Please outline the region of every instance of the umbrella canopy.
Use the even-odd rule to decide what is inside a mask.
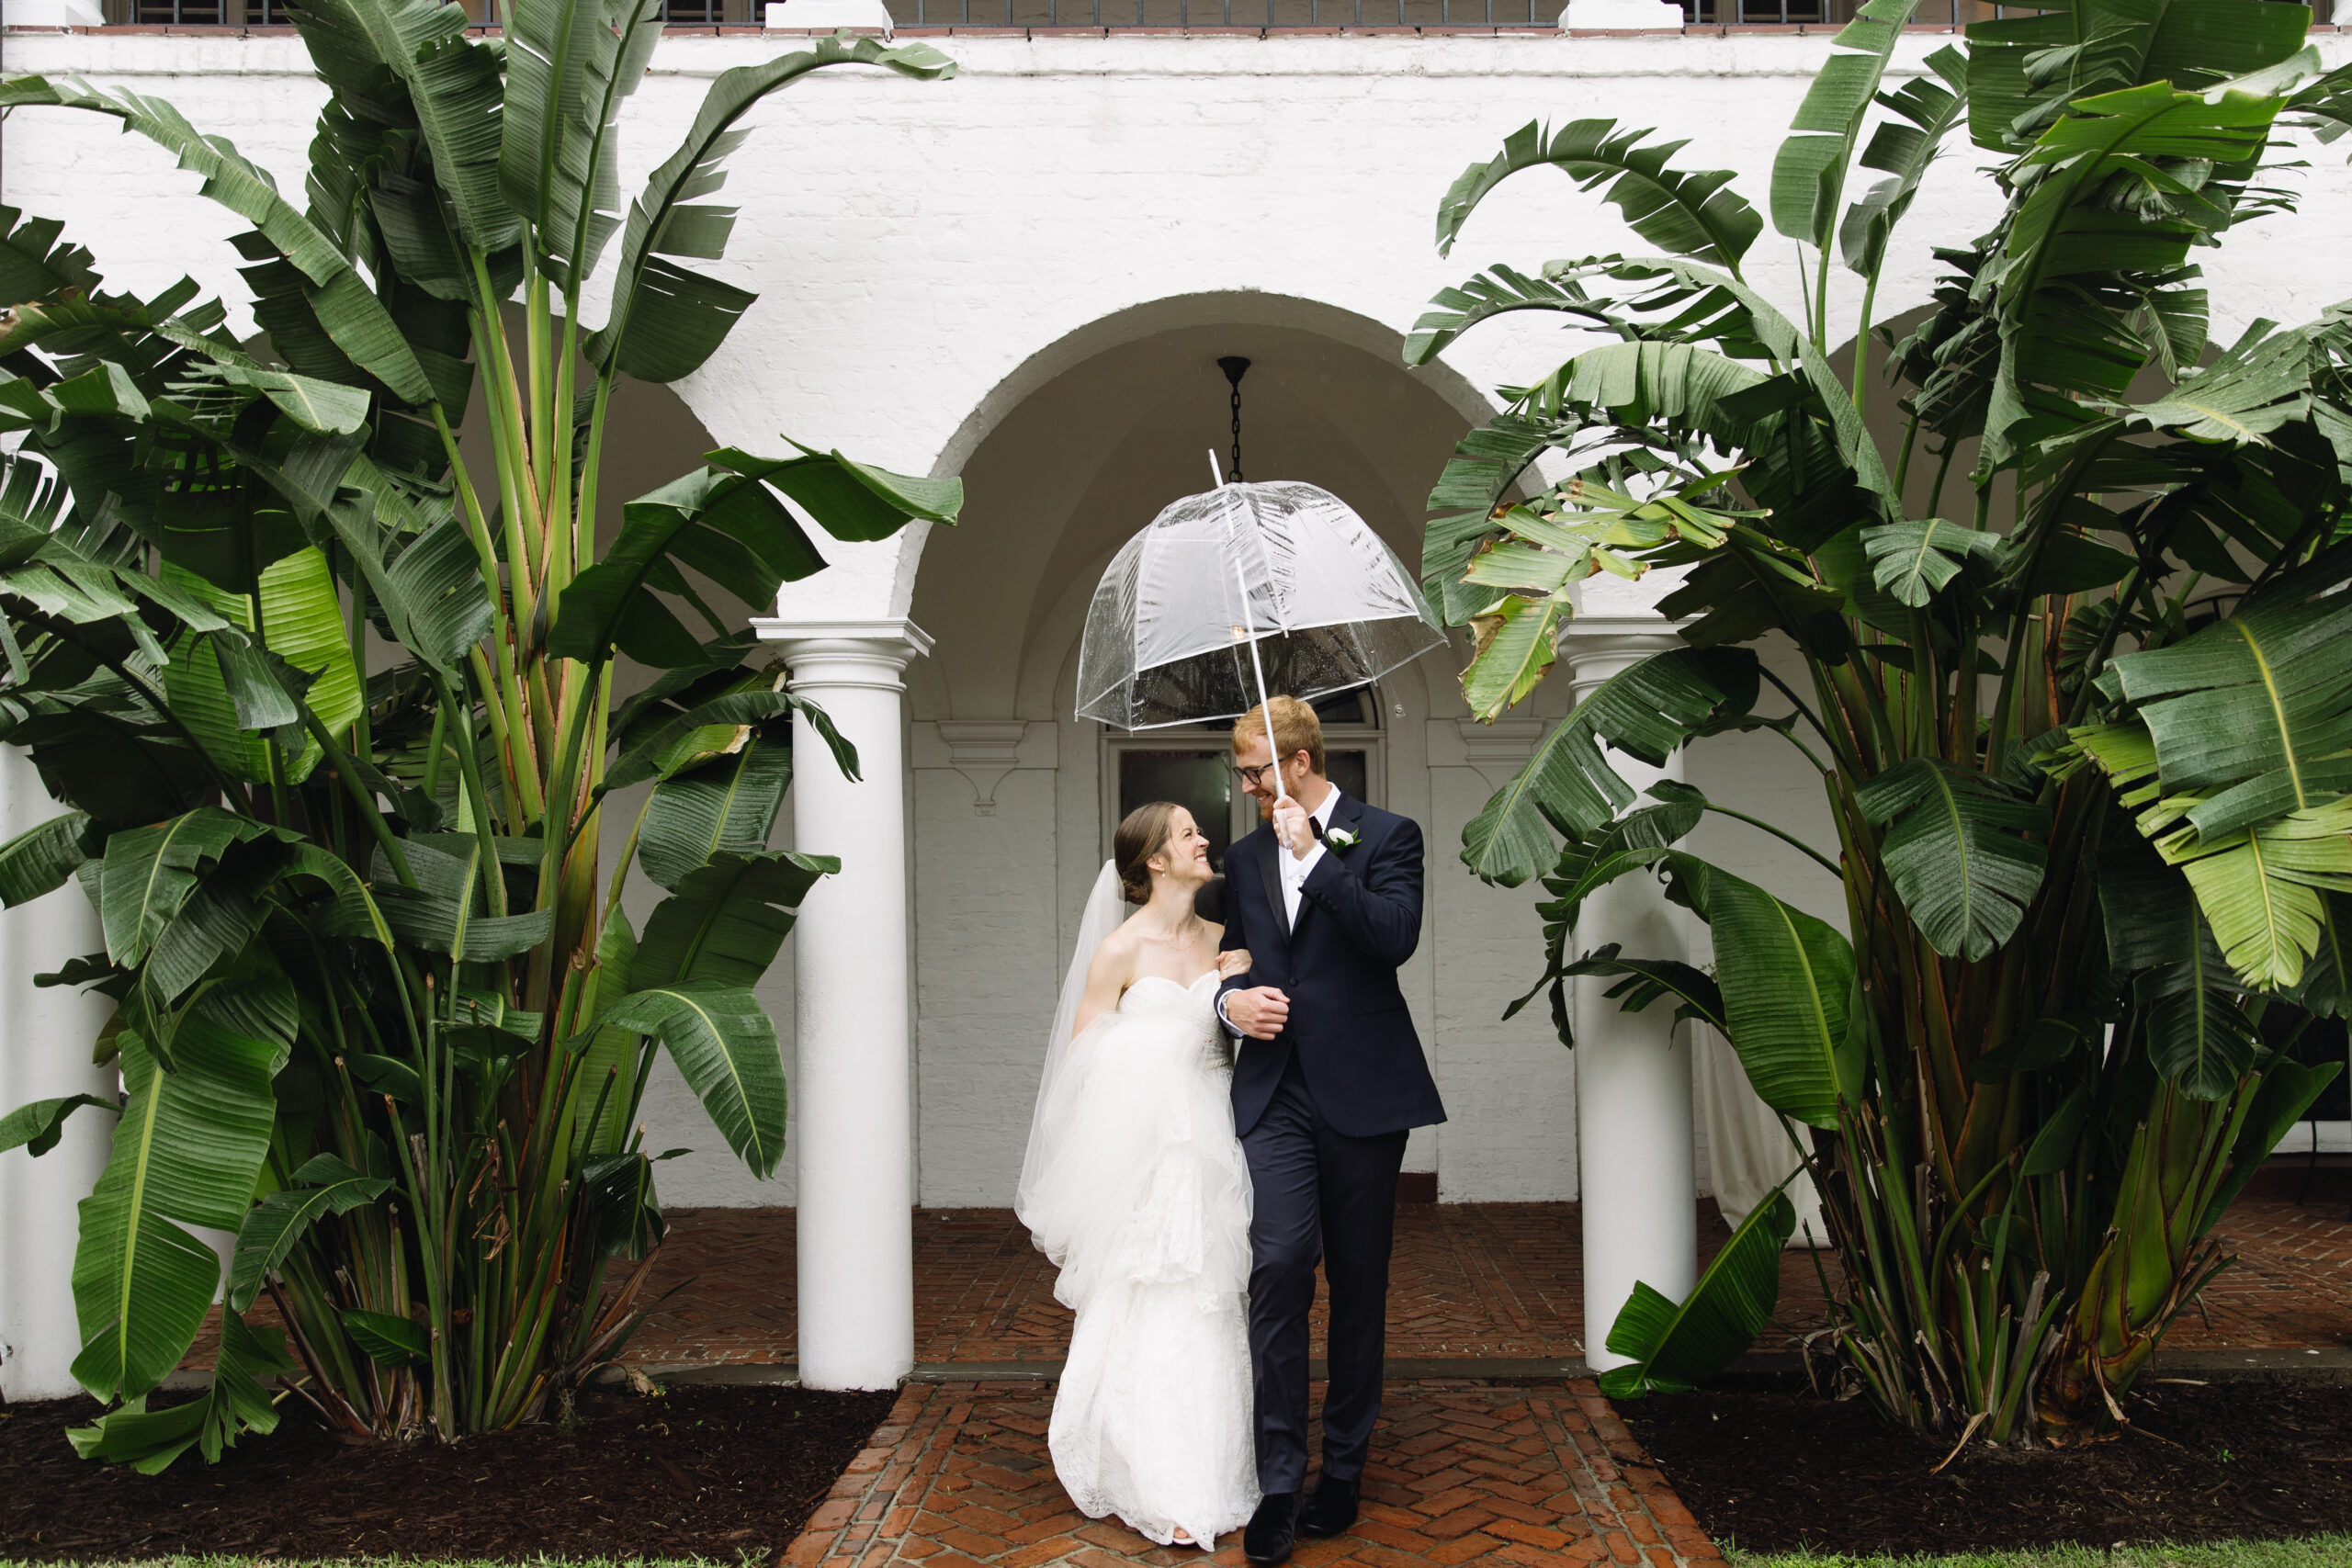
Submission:
[[[1080,655],[1077,714],[1125,729],[1145,729],[1240,716],[1274,690],[1308,701],[1365,684],[1446,641],[1440,624],[1408,571],[1366,524],[1333,494],[1309,483],[1229,483],[1172,503],[1125,545],[1109,566],[1091,600]]]

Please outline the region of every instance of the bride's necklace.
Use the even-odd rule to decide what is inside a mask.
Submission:
[[[1155,931],[1147,928],[1137,932],[1144,940],[1170,947],[1180,947],[1187,944],[1203,924],[1197,913],[1188,912],[1182,921],[1164,931]]]

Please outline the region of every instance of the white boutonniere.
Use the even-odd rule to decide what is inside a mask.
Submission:
[[[1341,827],[1327,828],[1323,836],[1325,843],[1332,849],[1341,850],[1352,847],[1360,841],[1360,834],[1353,830]]]

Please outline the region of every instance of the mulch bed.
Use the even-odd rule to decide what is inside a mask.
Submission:
[[[892,1407],[894,1393],[822,1393],[795,1388],[686,1387],[650,1398],[594,1390],[582,1394],[572,1431],[545,1426],[469,1438],[458,1445],[345,1446],[291,1402],[277,1434],[247,1437],[215,1467],[192,1453],[156,1477],[78,1459],[63,1435],[97,1413],[87,1399],[0,1407],[0,1559],[105,1558],[265,1551],[293,1558],[374,1555],[474,1558],[685,1556],[774,1561]]]
[[[2299,1381],[2155,1384],[2124,1402],[2136,1431],[2120,1439],[2067,1451],[2000,1450],[1977,1442],[1936,1474],[1952,1442],[1906,1434],[1880,1420],[1860,1399],[1838,1403],[1795,1391],[1718,1390],[1620,1404],[1619,1412],[1710,1536],[1748,1551],[1900,1553],[2024,1548],[2071,1542],[2095,1547],[2224,1539],[2277,1539],[2352,1530],[2352,1387]]]

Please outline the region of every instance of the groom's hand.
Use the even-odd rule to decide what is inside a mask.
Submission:
[[[1280,989],[1269,987],[1259,987],[1230,992],[1225,999],[1226,1018],[1247,1037],[1270,1042],[1278,1036],[1286,1024],[1290,1005],[1286,995]]]
[[[1272,825],[1279,842],[1297,859],[1304,859],[1315,847],[1316,841],[1309,814],[1295,799],[1285,798],[1275,806]]]

